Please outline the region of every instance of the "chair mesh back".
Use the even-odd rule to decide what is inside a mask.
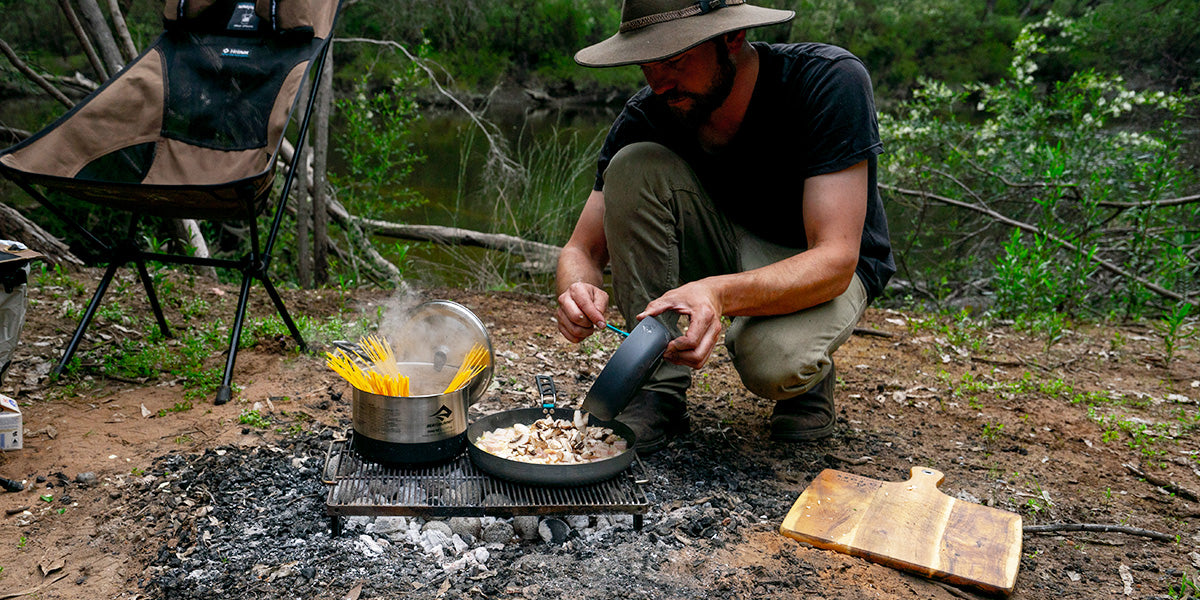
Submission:
[[[95,203],[162,216],[213,219],[244,218],[258,212],[273,179],[275,157],[306,71],[328,38],[338,0],[302,0],[318,8],[315,31],[279,33],[255,13],[253,1],[214,0],[197,16],[174,23],[150,48],[63,117],[24,142],[0,154],[0,167],[6,174]]]

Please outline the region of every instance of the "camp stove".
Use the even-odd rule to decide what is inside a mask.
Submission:
[[[344,516],[480,517],[555,516],[602,514],[632,514],[634,529],[641,530],[650,503],[642,486],[647,480],[645,469],[640,460],[634,460],[629,469],[613,478],[593,484],[569,487],[545,487],[519,484],[497,478],[477,469],[465,452],[450,461],[431,466],[408,466],[377,463],[363,457],[354,447],[354,433],[350,431],[345,438],[333,440],[328,449],[321,479],[327,484],[326,511],[330,517],[333,536],[340,535]]]

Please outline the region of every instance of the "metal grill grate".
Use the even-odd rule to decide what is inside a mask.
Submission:
[[[334,536],[340,534],[342,516],[414,516],[427,517],[482,516],[508,517],[534,515],[574,515],[608,513],[633,514],[635,529],[640,529],[649,506],[648,499],[641,485],[645,480],[645,470],[639,459],[635,460],[629,469],[609,480],[585,486],[555,488],[522,485],[499,479],[477,469],[465,452],[451,462],[430,467],[412,468],[391,467],[363,459],[352,447],[351,440],[333,440],[327,453],[322,478],[329,488],[326,500],[326,512],[331,518]]]

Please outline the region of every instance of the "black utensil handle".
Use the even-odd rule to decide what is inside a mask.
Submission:
[[[543,412],[548,413],[553,413],[557,403],[557,391],[555,385],[551,376],[543,375],[535,375],[535,382],[541,401]]]

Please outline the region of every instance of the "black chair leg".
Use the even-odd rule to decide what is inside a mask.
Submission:
[[[109,264],[102,279],[91,300],[79,324],[60,361],[52,371],[51,375],[54,379],[61,375],[66,366],[73,356],[81,342],[88,327],[120,264],[115,262]]]
[[[227,357],[227,361],[221,385],[214,400],[214,405],[222,405],[228,402],[232,397],[231,381],[247,305],[252,276],[248,273],[244,273],[235,318],[231,328],[230,343]]]
[[[293,337],[296,341],[301,351],[307,351],[307,346],[284,304],[276,289],[271,282],[266,276],[261,276],[260,280],[274,304],[277,311]]]
[[[158,300],[152,280],[150,277],[144,261],[139,259],[135,261],[139,274],[158,324],[161,334],[165,337],[171,337],[171,333]]]

